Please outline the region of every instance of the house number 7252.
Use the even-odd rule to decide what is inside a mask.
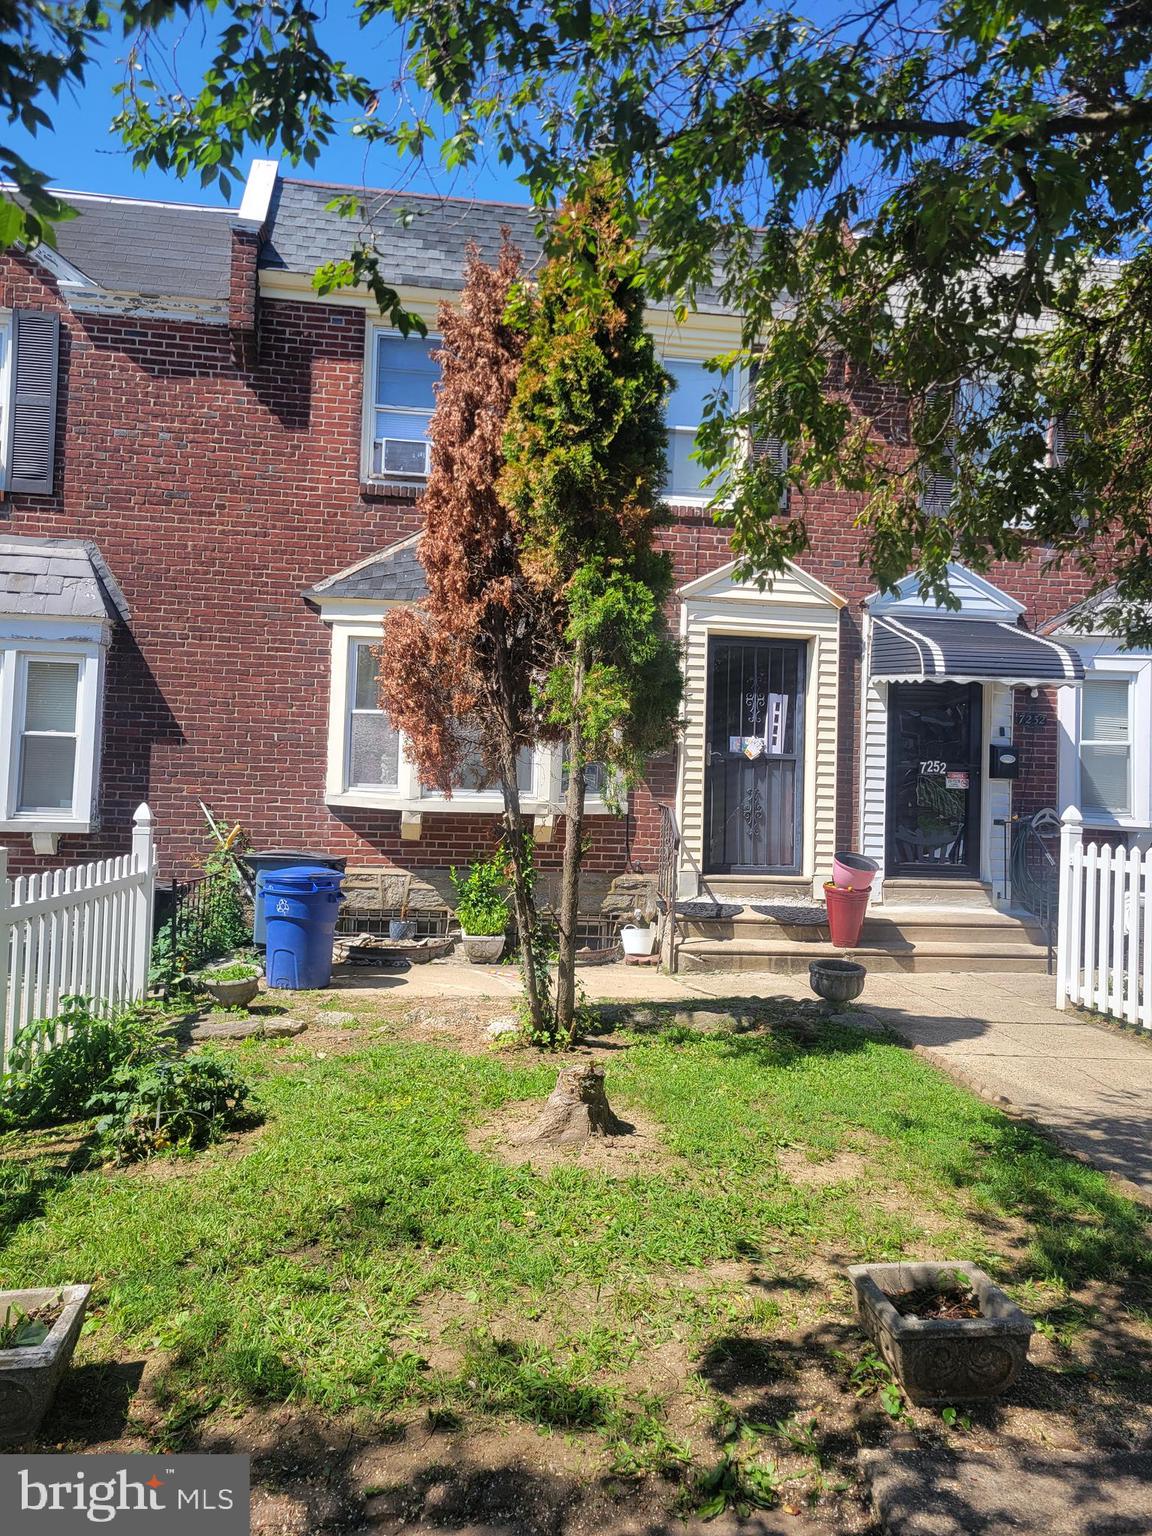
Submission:
[[[934,775],[945,774],[947,770],[947,766],[946,762],[939,760],[925,760],[920,762],[919,769],[921,775]]]

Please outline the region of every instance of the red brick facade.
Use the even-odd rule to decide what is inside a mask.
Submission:
[[[72,312],[35,261],[7,255],[0,265],[0,305],[60,308],[62,322],[56,491],[52,497],[12,496],[4,506],[10,533],[95,540],[123,589],[132,612],[130,632],[118,631],[108,662],[99,833],[63,839],[56,863],[126,848],[133,808],[145,798],[153,807],[165,869],[185,868],[204,848],[205,830],[198,799],[245,827],[256,846],[302,844],[346,855],[354,865],[394,862],[410,868],[439,867],[492,847],[494,821],[477,815],[428,814],[418,843],[399,840],[399,813],[329,809],[324,802],[329,657],[329,631],[300,595],[315,582],[418,530],[414,499],[367,494],[359,483],[365,320],[357,309],[311,302],[251,301],[255,280],[256,243],[239,231],[233,243],[233,292],[226,325]],[[839,833],[852,841],[857,790],[861,603],[871,590],[849,496],[821,494],[804,507],[813,545],[803,567],[848,600],[842,615]],[[674,798],[674,764],[659,763],[624,819],[595,819],[588,866],[605,871],[654,867],[658,835],[655,801]],[[1032,626],[1085,595],[1088,585],[1075,571],[1049,572],[1040,553],[1025,565],[993,571],[990,578],[1024,603]],[[724,535],[701,510],[680,509],[665,536],[682,581],[701,576],[729,559]],[[1023,736],[1022,804],[1054,799],[1055,730],[1051,727]],[[28,838],[8,838],[15,869],[35,866]],[[556,840],[539,851],[545,865],[559,856]]]

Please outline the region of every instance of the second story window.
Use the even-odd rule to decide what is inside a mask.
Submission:
[[[707,369],[702,362],[664,358],[663,365],[674,381],[667,403],[668,444],[668,477],[663,493],[672,500],[684,495],[693,499],[712,497],[716,487],[704,485],[705,469],[690,457],[695,449],[697,430],[705,417],[705,401],[718,390],[726,391],[731,404],[731,380]]]
[[[371,399],[369,473],[372,478],[417,480],[427,476],[430,459],[428,429],[435,402],[434,387],[441,371],[431,355],[439,345],[438,340],[401,336],[394,332],[378,330],[373,333],[371,356]]]

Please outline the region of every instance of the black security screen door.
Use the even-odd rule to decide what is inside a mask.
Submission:
[[[979,804],[981,777],[981,686],[977,684],[891,684],[889,694],[887,863],[890,875],[976,876],[979,871]]]
[[[791,873],[800,868],[805,668],[805,647],[802,642],[714,638],[710,643],[707,760],[705,783],[705,871],[716,873]]]

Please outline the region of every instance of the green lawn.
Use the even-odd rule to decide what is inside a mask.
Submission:
[[[841,1262],[927,1253],[981,1261],[1057,1328],[1069,1294],[1089,1281],[1110,1281],[1146,1298],[1152,1269],[1146,1213],[1028,1129],[949,1083],[907,1050],[828,1026],[817,1044],[800,1047],[760,1031],[700,1036],[683,1029],[614,1035],[607,1061],[611,1102],[658,1124],[669,1156],[663,1173],[618,1179],[568,1165],[541,1175],[469,1149],[465,1133],[511,1101],[543,1099],[554,1081],[556,1064],[513,1053],[485,1055],[391,1038],[324,1059],[303,1038],[234,1049],[228,1056],[253,1082],[267,1122],[257,1132],[194,1157],[123,1171],[68,1171],[58,1152],[16,1135],[0,1140],[0,1284],[96,1283],[83,1357],[92,1361],[164,1355],[157,1391],[168,1416],[158,1440],[175,1445],[204,1414],[281,1399],[373,1420],[422,1414],[489,1421],[493,1416],[594,1432],[618,1467],[664,1466],[702,1447],[682,1444],[682,1418],[645,1377],[644,1358],[668,1342],[682,1350],[689,1375],[723,1337],[776,1335],[849,1313],[847,1287],[833,1277]],[[787,1176],[780,1163],[834,1158],[855,1151],[853,1175],[824,1184]],[[748,1288],[731,1281],[735,1260],[769,1276],[816,1276],[805,1284]],[[715,1390],[695,1376],[689,1385],[708,1411],[723,1411]]]

